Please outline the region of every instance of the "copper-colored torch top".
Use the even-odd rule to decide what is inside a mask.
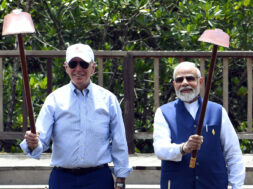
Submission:
[[[25,33],[34,33],[35,31],[33,22],[30,14],[22,11],[21,9],[15,9],[9,14],[7,14],[4,18],[3,26],[2,35],[9,35]]]
[[[229,46],[229,38],[230,38],[228,34],[224,32],[220,29],[207,29],[209,30],[205,30],[203,34],[202,34],[198,40],[201,41],[210,43],[221,46],[226,47],[228,48]]]

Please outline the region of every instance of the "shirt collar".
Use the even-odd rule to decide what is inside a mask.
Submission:
[[[187,110],[192,116],[195,120],[195,118],[199,107],[199,102],[200,98],[197,99],[197,100],[191,103],[184,102],[184,105]]]
[[[76,88],[72,82],[71,80],[69,86],[70,84],[70,88],[73,94],[74,93],[76,96],[78,94],[78,90],[79,91],[83,94],[87,95],[88,96],[92,88],[92,82],[90,79],[90,82],[87,88],[82,90],[83,91],[81,91]]]
[[[199,105],[199,103],[197,99],[196,101],[195,101],[191,103],[184,102],[184,104],[187,109],[190,108],[190,107],[196,109],[194,108],[198,109]]]

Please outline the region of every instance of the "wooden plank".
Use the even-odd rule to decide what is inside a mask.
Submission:
[[[25,53],[26,57],[30,57],[28,56],[35,57],[43,57],[47,58],[52,57],[63,57],[63,59],[66,55],[66,51],[64,50],[58,51],[50,50],[46,51],[48,50],[25,50]],[[0,57],[19,57],[20,55],[18,50],[3,50],[5,51],[0,51]]]
[[[3,118],[3,112],[4,114],[3,109],[3,62],[1,57],[0,60],[0,132],[4,131]]]
[[[143,139],[144,140],[149,139],[153,139],[153,133],[151,132],[139,132],[134,134],[135,139]]]
[[[153,139],[153,133],[149,132],[138,132],[140,133],[135,133],[134,136],[135,139],[143,139],[141,140]],[[238,132],[237,135],[239,139],[246,139],[253,140],[253,133],[247,132]]]
[[[248,89],[248,99],[247,103],[248,101],[247,110],[247,126],[248,132],[252,132],[252,115],[253,117],[252,110],[252,85],[253,87],[252,78],[252,60],[251,58],[247,58],[247,73]]]
[[[154,58],[154,112],[159,106],[159,58]]]
[[[253,133],[237,133],[239,139],[246,139],[253,140]]]
[[[98,86],[99,84],[102,88],[103,86],[103,58],[99,57],[98,60]]]
[[[229,109],[227,108],[229,108],[228,99],[229,98],[228,93],[228,82],[229,84],[228,79],[229,75],[228,66],[228,58],[224,58],[223,61],[223,107],[226,109],[227,113]]]
[[[212,52],[210,51],[131,51],[131,54],[135,57],[150,57],[148,58],[157,57],[168,57],[187,58],[210,58],[212,54]],[[221,52],[217,52],[217,57],[238,57],[242,58],[249,57],[253,57],[253,51],[219,51]]]
[[[43,57],[47,58],[52,57],[60,57],[65,58],[66,54],[66,50],[25,50],[25,53],[27,57],[31,56],[32,57]],[[97,57],[122,57],[126,56],[127,52],[128,51],[112,51],[94,50],[94,55]],[[17,50],[0,50],[0,57],[19,57],[19,51]]]
[[[134,143],[134,60],[130,53],[125,58],[124,56],[123,66],[123,70],[124,90],[124,120],[126,132],[126,137],[128,146],[128,150],[131,155],[132,153],[133,155],[135,146]]]
[[[122,58],[126,56],[127,56],[127,51],[120,51],[112,50],[108,51],[102,50],[94,50],[94,53],[96,57],[105,57],[103,58],[108,57],[112,58],[110,57],[118,58],[116,57]]]
[[[203,84],[201,88],[200,94],[202,97],[203,98],[204,98],[205,88],[205,59],[204,58],[200,58],[200,69],[201,75],[204,79],[204,80]]]
[[[210,51],[129,51],[129,53],[131,53],[133,57],[169,57],[188,58],[210,58],[212,52]],[[45,50],[25,50],[25,52],[26,56],[39,57],[43,57],[47,58],[52,57],[60,57],[65,58],[65,55],[66,51],[64,50],[51,50],[53,51]],[[217,57],[231,57],[246,58],[253,57],[253,51],[220,51],[222,52],[217,52]],[[94,50],[94,53],[96,57],[125,57],[128,52],[126,51],[112,51]],[[0,50],[0,57],[19,57],[19,54],[18,50]]]
[[[11,140],[20,139],[24,139],[24,134],[26,133],[22,132],[0,132],[0,139],[3,140]]]

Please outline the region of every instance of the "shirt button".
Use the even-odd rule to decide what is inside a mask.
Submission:
[[[199,166],[199,162],[196,162],[196,165]]]
[[[194,125],[194,128],[198,127],[196,126],[198,125]]]
[[[195,177],[197,181],[199,178],[198,176]]]

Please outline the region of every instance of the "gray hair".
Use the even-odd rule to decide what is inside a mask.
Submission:
[[[174,81],[175,79],[177,70],[182,67],[187,66],[191,66],[195,68],[196,68],[198,78],[199,77],[201,77],[201,73],[199,69],[198,68],[195,63],[191,62],[190,62],[184,61],[186,62],[182,62],[177,65],[174,69],[173,76]]]

